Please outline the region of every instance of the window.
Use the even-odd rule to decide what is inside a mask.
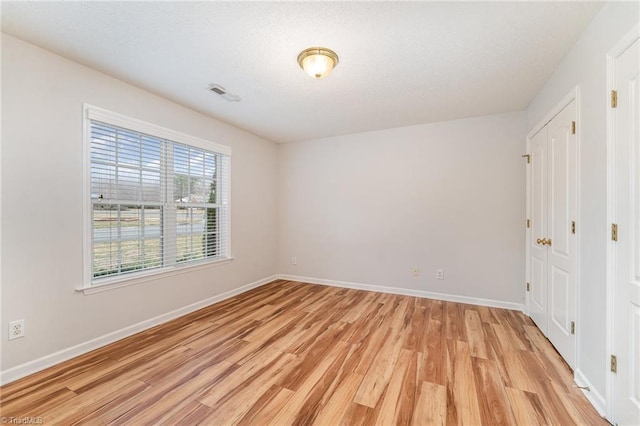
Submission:
[[[90,202],[88,222],[90,246],[90,259],[87,266],[90,285],[102,284],[174,269],[184,266],[229,259],[229,180],[230,150],[225,147],[92,107],[86,106],[86,117],[88,157],[88,191]]]

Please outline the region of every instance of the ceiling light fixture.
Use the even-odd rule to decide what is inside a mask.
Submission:
[[[332,70],[336,67],[339,61],[337,54],[328,48],[320,47],[314,47],[303,50],[298,56],[297,61],[301,68],[310,76],[317,79],[320,79],[330,74]]]

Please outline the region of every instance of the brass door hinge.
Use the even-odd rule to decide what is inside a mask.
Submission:
[[[574,234],[576,233],[576,223],[577,222],[573,221],[571,223],[571,233]]]
[[[610,364],[610,368],[611,372],[616,373],[617,373],[617,358],[615,355],[611,355]]]
[[[530,159],[531,155],[530,154],[529,154],[522,155],[523,158],[526,157],[528,165],[530,163]]]
[[[526,219],[526,227],[529,228],[531,227],[531,223],[530,219]]]
[[[571,323],[571,334],[574,335],[575,333],[575,323],[573,320]]]
[[[526,285],[526,291],[530,291],[530,283],[527,282]]]
[[[614,241],[618,241],[618,225],[614,223],[612,223],[611,228],[611,239]]]
[[[573,121],[571,123],[571,134],[576,134],[576,123],[577,122]]]
[[[617,108],[618,100],[617,90],[611,90],[611,107],[613,108]]]

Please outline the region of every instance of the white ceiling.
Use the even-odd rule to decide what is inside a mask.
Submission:
[[[603,4],[599,2],[172,2],[113,2],[2,2],[2,31],[114,76],[196,110],[276,142],[287,142],[525,109],[528,104]],[[341,62],[328,78],[313,80],[300,70],[295,59],[302,49],[319,45],[335,50]],[[209,83],[218,83],[242,98],[241,102],[228,102],[207,90]]]

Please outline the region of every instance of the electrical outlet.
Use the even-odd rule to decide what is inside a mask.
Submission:
[[[412,270],[412,275],[415,277],[419,276],[419,268],[417,267],[413,267]]]
[[[297,265],[297,258],[295,257],[291,257],[291,264],[293,265]]]
[[[18,320],[10,322],[9,323],[9,340],[13,340],[15,339],[24,337],[25,333],[25,328],[24,319],[20,319],[22,320]]]
[[[436,278],[439,280],[444,280],[444,270],[442,269],[437,269],[436,272]]]

